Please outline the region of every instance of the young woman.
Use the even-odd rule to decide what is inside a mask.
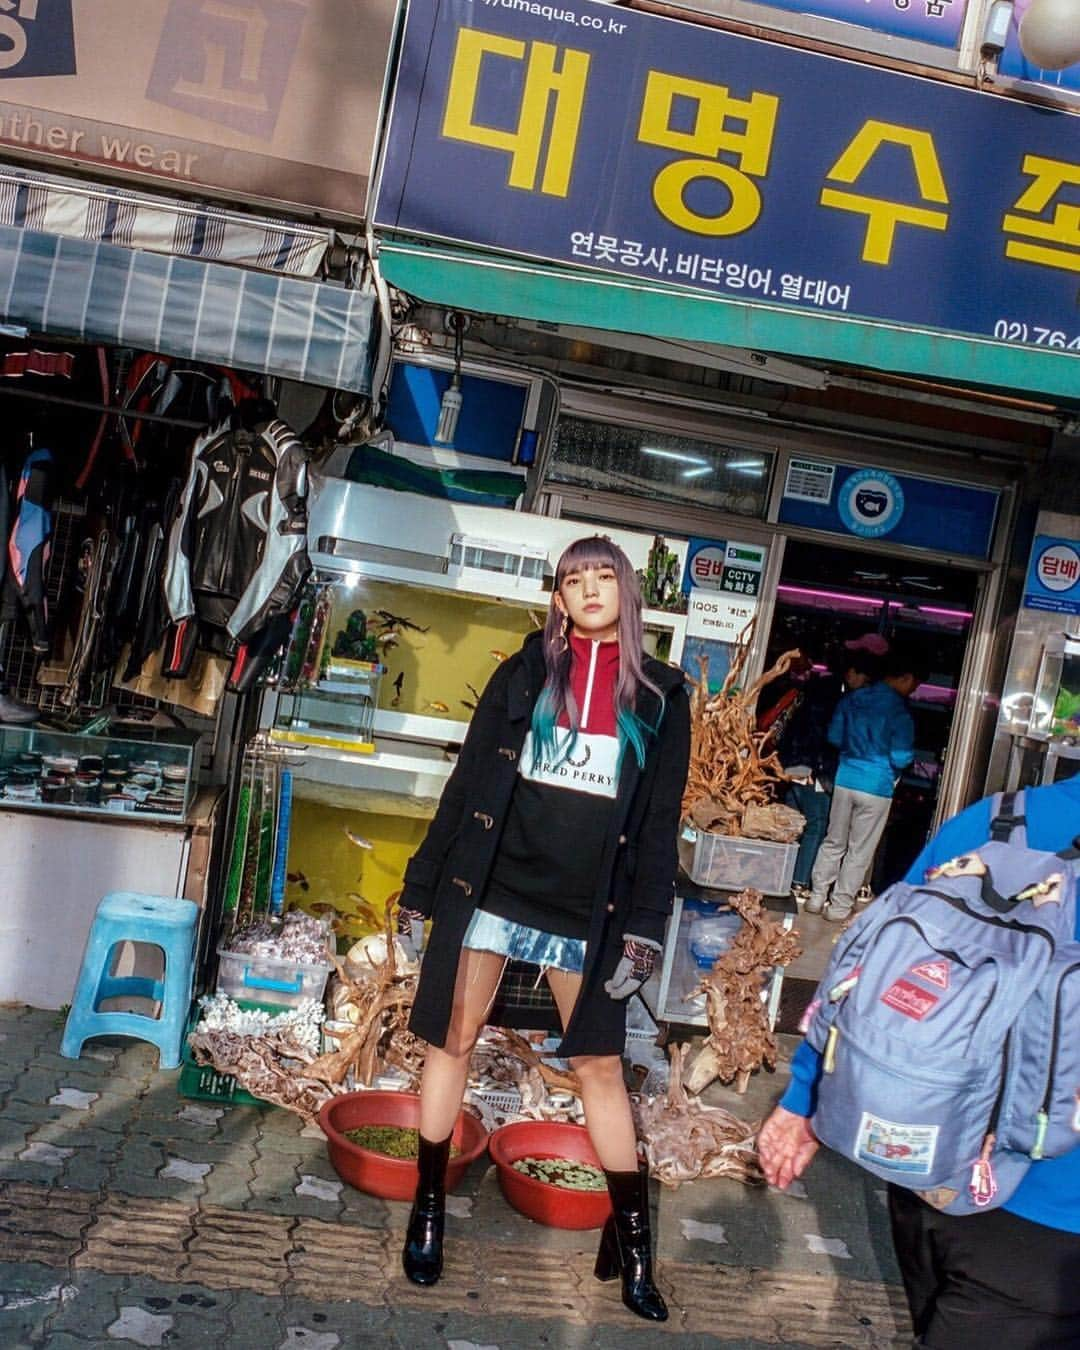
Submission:
[[[557,565],[553,601],[544,630],[530,635],[519,652],[500,665],[485,690],[427,836],[406,870],[397,928],[407,944],[418,950],[426,917],[434,919],[411,1021],[412,1030],[429,1043],[421,1087],[419,1183],[403,1250],[404,1271],[415,1284],[435,1284],[442,1271],[444,1177],[452,1131],[463,1099],[471,1051],[489,1013],[507,959],[535,962],[545,973],[565,1028],[561,1049],[579,1076],[587,1125],[607,1177],[614,1212],[603,1232],[595,1273],[602,1280],[621,1276],[623,1300],[639,1316],[662,1322],[668,1313],[652,1278],[646,1171],[639,1169],[634,1125],[622,1073],[626,1000],[652,973],[672,901],[680,807],[689,754],[689,704],[681,672],[644,656],[639,583],[626,555],[606,537],[589,537],[570,545]]]

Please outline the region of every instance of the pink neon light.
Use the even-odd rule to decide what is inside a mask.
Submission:
[[[790,593],[832,599],[843,600],[879,608],[884,607],[887,602],[873,597],[862,596],[845,593],[780,584],[776,589]]]
[[[888,602],[903,608],[914,608],[917,612],[967,619],[973,618],[973,611],[927,606],[918,601],[913,605],[905,605],[897,600]]]
[[[874,597],[783,584],[777,586],[779,592],[845,601],[856,604],[879,608],[886,606],[911,609],[921,613],[944,616],[949,618],[970,619],[974,616],[972,611],[931,606],[916,602],[912,604],[898,600],[883,600]]]

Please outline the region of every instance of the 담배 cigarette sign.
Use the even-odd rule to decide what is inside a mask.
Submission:
[[[1080,615],[1080,540],[1038,535],[1033,542],[1025,588],[1024,604],[1027,608],[1069,615]]]

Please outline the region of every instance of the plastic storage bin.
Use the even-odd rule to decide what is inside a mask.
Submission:
[[[690,827],[684,829],[680,837],[679,850],[681,866],[694,883],[705,887],[737,891],[752,887],[765,895],[783,896],[789,894],[798,850],[798,843],[786,844],[694,830]]]
[[[219,962],[216,990],[238,1000],[256,1001],[260,1004],[278,1007],[296,1007],[306,999],[322,1000],[332,965],[329,959],[324,963],[306,964],[247,953],[233,952],[219,946],[217,950]]]

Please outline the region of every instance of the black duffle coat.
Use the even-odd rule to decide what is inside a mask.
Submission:
[[[466,930],[487,884],[517,778],[519,757],[546,674],[539,631],[528,636],[521,650],[499,665],[479,701],[458,759],[424,841],[406,868],[401,904],[433,919],[410,1024],[413,1032],[431,1044],[443,1046],[449,1028],[458,963]],[[662,692],[665,704],[657,735],[649,737],[643,768],[629,747],[622,756],[617,793],[604,840],[551,839],[551,848],[599,847],[601,851],[581,990],[559,1050],[563,1056],[620,1054],[624,1048],[626,1000],[613,1000],[603,987],[621,958],[625,933],[661,942],[673,901],[681,802],[688,766],[690,738],[689,700],[682,671],[647,657],[645,673]],[[657,722],[657,695],[642,688],[636,711],[650,724]]]

